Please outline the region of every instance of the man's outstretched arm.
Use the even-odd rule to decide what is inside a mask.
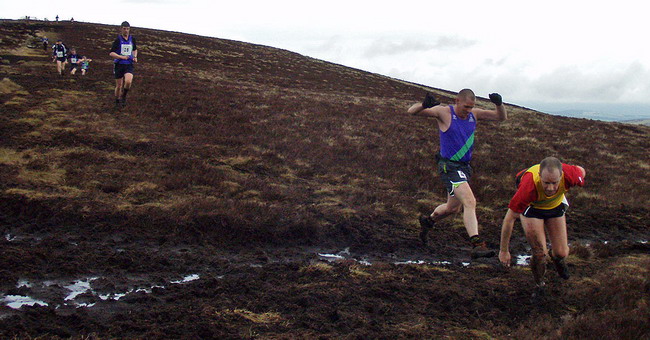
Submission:
[[[414,115],[420,115],[434,117],[438,117],[438,114],[434,107],[439,106],[440,102],[431,93],[427,93],[424,99],[421,103],[416,103],[411,106],[407,112]]]
[[[488,110],[476,109],[472,111],[478,119],[482,120],[486,120],[503,121],[507,120],[507,111],[505,106],[503,103],[501,95],[497,93],[493,93],[489,95],[490,100],[495,106],[495,110]]]

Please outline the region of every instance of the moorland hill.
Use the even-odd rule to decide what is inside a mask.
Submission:
[[[196,234],[216,238],[238,238],[253,242],[363,242],[378,237],[377,230],[387,233],[370,244],[408,237],[416,226],[414,216],[445,200],[433,167],[433,155],[439,147],[434,122],[405,114],[406,108],[431,90],[445,103],[452,103],[453,93],[397,80],[302,56],[285,50],[220,39],[136,28],[140,53],[136,79],[128,107],[121,112],[112,112],[111,60],[106,55],[116,31],[114,27],[79,23],[41,26],[6,22],[3,26],[3,58],[11,63],[3,67],[4,79],[21,90],[5,90],[3,110],[3,165],[7,174],[3,181],[5,201],[50,209],[75,220],[109,220],[138,229],[155,229],[157,233],[189,228]],[[486,230],[496,230],[504,208],[513,192],[513,173],[550,155],[589,169],[589,184],[573,197],[574,211],[581,216],[600,215],[625,209],[647,217],[650,130],[646,127],[552,116],[510,105],[509,120],[502,124],[479,123],[474,161],[474,189],[481,208],[480,219]],[[95,60],[87,77],[56,77],[45,52],[25,46],[42,35],[63,38],[65,43]],[[487,100],[479,100],[478,106],[492,107]]]
[[[589,283],[554,290],[568,294],[537,310],[528,300],[529,273],[520,270],[508,275],[512,283],[490,278],[498,271],[486,265],[471,273],[462,268],[446,268],[313,264],[304,249],[348,249],[348,253],[373,254],[386,263],[391,257],[464,260],[466,241],[460,216],[441,222],[428,249],[419,245],[417,216],[447,200],[435,170],[434,155],[438,149],[438,132],[432,120],[406,114],[407,108],[431,91],[444,103],[452,103],[456,89],[443,90],[354,69],[279,49],[230,40],[133,27],[138,40],[139,60],[127,107],[113,110],[112,60],[107,56],[118,27],[98,24],[2,21],[0,25],[0,174],[0,224],[3,232],[1,270],[7,278],[0,288],[10,292],[20,278],[72,277],[92,273],[120,276],[101,287],[113,290],[148,275],[153,282],[190,269],[212,274],[190,293],[157,289],[158,296],[144,295],[101,310],[111,315],[68,311],[87,325],[84,331],[75,330],[76,319],[42,311],[43,323],[4,308],[6,336],[56,334],[63,337],[94,332],[111,336],[244,336],[245,328],[272,337],[290,334],[308,337],[320,335],[364,337],[437,334],[465,337],[515,334],[534,337],[564,324],[564,335],[598,334],[605,329],[623,329],[627,323],[605,324],[598,300],[588,300],[600,289],[590,271],[596,265],[606,268],[597,280],[623,275],[622,266],[643,268],[648,258],[618,259],[619,250],[601,244],[597,251],[578,244],[625,241],[623,254],[648,250],[635,242],[650,238],[650,127],[553,116],[508,103],[507,122],[479,122],[473,162],[474,174],[472,181],[482,233],[493,247],[498,244],[501,221],[514,190],[514,173],[551,155],[587,169],[587,186],[570,192],[569,239],[584,255],[569,262]],[[58,76],[39,38],[60,39],[93,60],[87,76]],[[465,294],[453,284],[474,285],[476,274],[495,285]],[[523,321],[530,308],[552,319],[539,327]],[[512,238],[513,253],[526,254],[526,243],[519,229]],[[627,278],[626,308],[637,302],[635,292],[643,292]],[[157,324],[139,332],[121,319],[128,314],[135,324]],[[648,310],[647,303],[630,307],[635,318]],[[588,319],[562,318],[581,309]],[[492,108],[484,93],[476,106]],[[500,306],[507,302],[518,306],[506,314]],[[591,332],[583,333],[585,319],[595,325]],[[602,254],[594,264],[584,260]],[[387,304],[392,293],[400,298]],[[426,300],[421,291],[437,300]],[[374,298],[359,301],[367,293]],[[156,313],[145,306],[158,306]]]

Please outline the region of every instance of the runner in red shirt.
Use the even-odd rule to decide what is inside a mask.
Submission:
[[[565,195],[569,188],[576,186],[583,186],[586,173],[583,167],[564,164],[556,157],[547,157],[540,163],[522,171],[517,175],[518,183],[518,190],[510,202],[508,211],[503,221],[502,227],[499,260],[506,266],[510,266],[511,260],[511,255],[509,251],[509,244],[515,220],[520,218],[526,237],[532,249],[531,268],[539,293],[543,292],[547,250],[545,229],[549,236],[552,249],[552,259],[560,276],[564,279],[569,279],[569,273],[565,261],[569,252],[565,212],[569,208]]]

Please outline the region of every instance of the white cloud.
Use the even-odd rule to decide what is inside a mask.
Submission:
[[[404,37],[393,38],[381,37],[373,39],[362,54],[363,58],[373,58],[403,54],[423,53],[435,50],[439,51],[462,48],[466,48],[475,44],[475,41],[455,36],[443,36],[438,38],[424,39],[417,40],[412,38]]]
[[[185,4],[189,3],[187,1],[179,0],[122,0],[119,2],[127,4],[138,4],[157,5],[178,4]]]

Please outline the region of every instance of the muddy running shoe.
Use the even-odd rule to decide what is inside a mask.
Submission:
[[[419,222],[421,226],[421,230],[419,235],[422,242],[425,247],[428,243],[428,232],[432,229],[434,225],[434,221],[432,220],[430,216],[425,215],[421,215],[419,218]]]
[[[471,242],[473,247],[471,251],[471,258],[474,259],[484,257],[488,258],[491,257],[495,256],[495,251],[488,248],[486,242],[479,239],[477,235],[471,239]]]
[[[121,101],[118,99],[115,100],[114,108],[115,110],[119,110],[121,107]]]
[[[557,271],[560,277],[565,280],[568,280],[570,276],[568,267],[564,258],[553,258],[553,261],[555,265]]]
[[[471,251],[471,258],[474,259],[483,257],[487,258],[496,256],[495,255],[495,251],[488,248],[487,247],[485,242],[481,242],[480,244],[474,246]]]
[[[123,97],[121,100],[121,106],[123,109],[126,105],[126,97]]]
[[[546,294],[545,281],[544,283],[543,281],[537,284],[536,283],[534,290],[532,294],[533,299],[538,299],[544,297]]]

